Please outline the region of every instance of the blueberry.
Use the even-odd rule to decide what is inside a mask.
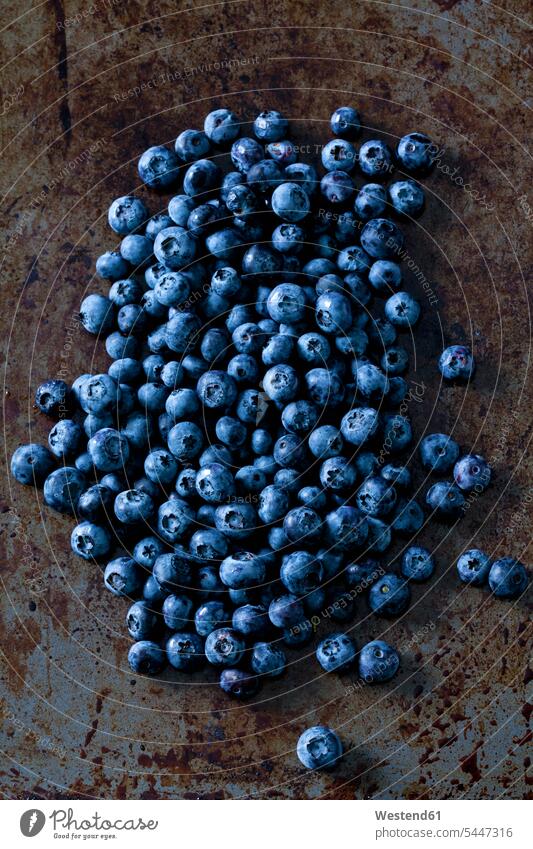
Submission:
[[[273,443],[272,436],[266,429],[258,428],[251,433],[251,447],[253,452],[258,455],[266,455],[272,447]]]
[[[437,151],[436,145],[432,143],[428,136],[422,133],[414,132],[406,135],[401,138],[396,149],[396,156],[403,169],[414,175],[421,176],[426,176],[432,169]]]
[[[151,420],[143,413],[139,412],[134,412],[128,416],[125,423],[122,428],[122,434],[126,437],[131,449],[132,448],[140,449],[145,447],[149,441],[152,434],[153,428]]]
[[[248,434],[246,427],[238,420],[230,416],[223,416],[217,420],[215,428],[216,435],[221,442],[231,448],[237,448],[242,446],[246,441]]]
[[[351,492],[355,483],[357,475],[356,470],[350,460],[342,456],[335,456],[329,458],[324,461],[320,469],[320,481],[324,489],[329,491],[338,492]]]
[[[209,503],[216,504],[222,503],[228,500],[235,492],[235,486],[232,474],[225,466],[219,463],[211,463],[202,467],[196,474],[195,486],[198,494],[201,498]]]
[[[285,139],[275,142],[271,142],[266,145],[266,151],[278,164],[284,167],[295,163],[297,159],[297,150],[291,141]]]
[[[411,474],[409,470],[406,466],[391,464],[386,464],[381,470],[381,476],[389,483],[399,488],[406,489],[411,486]]]
[[[220,577],[223,584],[232,589],[247,589],[261,584],[265,579],[265,564],[263,560],[250,552],[244,551],[237,551],[224,559],[221,564],[220,569]]]
[[[368,477],[359,488],[356,495],[356,503],[360,510],[367,515],[378,518],[388,515],[393,509],[396,503],[396,493],[393,487],[388,484],[382,477]]]
[[[375,582],[383,571],[378,560],[373,559],[360,560],[348,564],[344,570],[343,575],[346,586],[349,590],[355,590],[359,593]]]
[[[258,642],[253,645],[250,663],[252,670],[258,675],[275,678],[283,674],[286,664],[286,656],[282,649],[273,643],[262,642]]]
[[[338,456],[342,450],[343,446],[343,441],[339,430],[332,425],[322,425],[314,430],[310,435],[308,441],[310,451],[315,457],[325,459]]]
[[[341,757],[343,752],[341,742],[337,734],[326,726],[313,726],[304,731],[299,738],[297,745],[297,755],[302,765],[308,769],[325,769],[334,767]]]
[[[168,447],[170,451],[179,461],[184,462],[191,460],[198,455],[203,446],[204,440],[203,434],[199,427],[194,422],[186,421],[182,421],[173,426],[168,435]]]
[[[137,234],[131,234],[124,237],[120,246],[120,252],[122,257],[136,269],[142,266],[148,262],[152,256],[153,248],[153,242],[145,236]]]
[[[83,521],[72,530],[71,537],[71,548],[74,553],[86,560],[98,559],[103,557],[109,552],[111,545],[111,538],[109,532],[104,528],[95,524],[91,521]]]
[[[387,194],[385,189],[382,185],[374,183],[370,183],[364,185],[359,191],[354,203],[354,209],[360,219],[366,221],[370,219],[379,217],[385,212],[387,205]]]
[[[235,609],[232,619],[232,626],[234,630],[248,637],[256,637],[261,635],[265,630],[269,623],[266,608],[262,605],[245,604]]]
[[[175,224],[181,227],[186,227],[189,216],[195,208],[195,202],[189,195],[183,194],[171,198],[168,205],[168,212],[169,216]]]
[[[232,298],[239,293],[242,286],[242,282],[238,273],[235,269],[229,266],[224,266],[216,270],[213,274],[211,280],[211,287],[217,294],[223,297]]]
[[[206,241],[206,246],[209,252],[219,259],[226,261],[230,261],[236,257],[237,248],[241,246],[242,240],[238,233],[233,228],[225,228],[207,236]]]
[[[491,567],[491,561],[486,553],[478,549],[472,549],[465,552],[458,558],[457,565],[457,570],[460,580],[465,583],[474,586],[481,586],[486,583]]]
[[[528,572],[523,564],[511,557],[507,557],[494,561],[489,571],[488,580],[490,588],[496,597],[510,599],[517,598],[523,594],[528,586],[529,580]]]
[[[282,468],[274,474],[274,483],[290,495],[292,495],[296,493],[300,487],[300,476],[297,470],[288,468]]]
[[[317,423],[319,415],[319,411],[310,401],[301,400],[299,401],[291,402],[283,409],[281,419],[283,425],[288,432],[305,435],[312,430]]]
[[[396,376],[405,373],[409,364],[409,355],[405,348],[398,346],[390,346],[384,353],[380,361],[380,365],[388,377]],[[390,384],[388,384],[388,402],[392,404],[390,397]]]
[[[475,362],[469,347],[458,345],[452,345],[444,350],[439,359],[439,369],[443,377],[448,380],[467,381],[473,376],[475,368]]]
[[[168,594],[168,592],[160,587],[153,575],[149,575],[144,584],[142,592],[143,598],[145,600],[152,606],[159,606],[164,600]]]
[[[208,634],[205,644],[205,655],[209,663],[215,666],[222,667],[231,667],[237,665],[240,661],[243,655],[245,648],[245,642],[242,636],[230,628],[218,628]]]
[[[284,556],[282,562],[280,573],[281,580],[288,592],[297,596],[302,595],[306,595],[319,587],[324,579],[324,571],[321,562],[313,555],[305,551],[295,551]]]
[[[340,429],[343,437],[347,442],[357,446],[361,446],[370,439],[376,432],[379,422],[379,413],[374,408],[368,407],[360,407],[351,410],[342,417]]]
[[[218,531],[212,528],[202,528],[194,533],[189,542],[190,551],[198,558],[204,560],[213,560],[220,561],[228,554],[228,544],[226,538]]]
[[[352,639],[346,635],[341,633],[333,633],[320,642],[317,648],[316,653],[317,660],[326,672],[336,671],[340,673],[348,671],[354,664],[357,653],[355,645]]]
[[[162,189],[166,188],[173,184],[178,177],[179,169],[179,161],[174,152],[163,146],[156,146],[150,148],[143,153],[139,159],[138,168],[139,175],[142,181],[151,188]]]
[[[396,292],[386,301],[384,309],[386,318],[396,327],[401,329],[413,327],[419,319],[421,310],[420,305],[408,292]]]
[[[95,335],[104,334],[110,330],[113,325],[114,315],[113,304],[109,299],[99,294],[89,294],[83,301],[80,308],[79,318],[82,325],[87,332]]]
[[[391,183],[388,189],[390,200],[394,209],[399,214],[411,218],[417,218],[422,214],[425,203],[425,194],[418,184],[411,180],[404,180]]]
[[[320,182],[320,191],[324,198],[331,204],[344,204],[351,200],[355,191],[355,185],[351,176],[345,170],[334,170],[326,173],[322,178]]]
[[[342,138],[353,140],[359,135],[361,128],[361,120],[359,112],[352,107],[338,107],[331,116],[330,125],[333,134]]]
[[[254,133],[259,140],[265,142],[273,142],[281,140],[287,134],[288,126],[288,121],[282,114],[275,110],[265,110],[260,113],[255,120],[253,125]]]
[[[269,316],[276,322],[289,324],[298,322],[305,318],[306,310],[306,298],[304,290],[300,286],[289,283],[284,283],[275,287],[270,293],[267,300],[267,308]]]
[[[146,224],[145,235],[150,240],[154,241],[158,233],[163,229],[172,226],[173,222],[169,215],[165,213],[158,213],[151,217]]]
[[[368,277],[370,283],[377,292],[383,294],[389,294],[393,291],[398,289],[402,281],[401,267],[398,264],[390,260],[376,260],[371,266]]]
[[[264,195],[268,193],[277,185],[284,182],[283,171],[280,165],[272,159],[262,159],[253,164],[247,171],[246,176],[247,183],[254,192]],[[260,222],[256,222],[256,226],[261,226]],[[231,190],[228,190],[227,195],[229,196]],[[257,201],[255,205],[257,208]]]
[[[166,643],[166,649],[168,661],[171,666],[181,672],[192,672],[199,668],[203,663],[205,657],[203,647],[203,642],[197,634],[188,632],[179,632],[171,635]]]
[[[131,489],[121,492],[116,496],[114,504],[114,511],[118,520],[124,524],[134,524],[142,522],[148,522],[154,514],[154,503],[151,497],[147,494],[139,490]]]
[[[310,197],[316,190],[318,182],[318,178],[316,170],[313,166],[306,163],[295,162],[288,165],[285,169],[285,176],[289,178],[291,182],[300,184]]]
[[[310,201],[307,193],[298,183],[290,182],[279,184],[274,190],[271,200],[272,210],[277,216],[287,222],[293,223],[301,220],[306,217],[310,210]]]
[[[354,371],[354,376],[356,383],[357,393],[367,399],[380,400],[386,395],[389,389],[389,382],[387,377],[381,369],[371,363],[366,363],[356,367]]]
[[[117,402],[120,396],[120,390],[118,384],[108,374],[99,374],[86,379],[80,389],[79,398],[80,407],[87,413],[92,413],[98,416],[111,411],[116,408]]]
[[[164,543],[155,536],[149,536],[140,540],[135,546],[133,550],[133,559],[147,570],[152,570],[156,559],[164,550]]]
[[[145,575],[142,569],[132,558],[125,556],[121,556],[110,561],[107,565],[104,572],[104,583],[106,587],[113,594],[119,596],[125,596],[129,597],[136,594],[142,587]]]
[[[232,457],[231,453],[227,447],[219,444],[212,444],[201,453],[199,460],[200,469],[213,463],[219,463],[227,467],[232,466]]]
[[[287,364],[281,364],[274,366],[267,370],[263,379],[263,386],[265,392],[271,400],[283,403],[286,403],[293,400],[297,392],[299,384],[297,374],[294,368]]]
[[[142,600],[134,603],[129,609],[126,618],[126,624],[129,634],[135,641],[148,640],[156,634],[158,629],[158,619],[157,615],[146,600]]]
[[[217,109],[206,116],[204,123],[204,131],[209,140],[218,145],[222,145],[230,143],[238,137],[240,130],[240,124],[238,119],[234,113],[227,109]]]
[[[359,166],[361,170],[365,175],[376,178],[382,178],[391,173],[393,169],[393,160],[392,153],[388,145],[380,140],[368,140],[362,144],[359,150],[358,159]]]
[[[393,529],[401,534],[410,535],[417,532],[422,526],[424,522],[424,514],[422,509],[418,503],[413,499],[409,500],[399,499],[393,516],[392,525]]]
[[[194,260],[197,250],[197,241],[188,231],[181,227],[174,226],[166,228],[159,232],[154,242],[154,246],[153,250],[158,261],[164,264],[171,270],[178,270],[188,265]]]
[[[368,535],[368,525],[366,517],[357,508],[347,505],[343,505],[332,511],[327,515],[325,521],[326,527],[327,539],[330,545],[339,551],[351,551],[355,547],[363,545]]]
[[[166,343],[171,350],[180,354],[184,354],[196,343],[200,326],[200,322],[198,318],[195,314],[188,312],[179,312],[170,319],[166,325],[165,330],[165,335]]]
[[[170,593],[177,593],[191,585],[192,579],[192,564],[197,565],[192,557],[176,546],[174,553],[165,553],[161,554],[156,558],[153,569],[153,574],[160,587]]]
[[[175,152],[180,159],[186,162],[200,159],[206,156],[210,150],[210,145],[208,137],[204,132],[194,129],[187,129],[179,134],[175,142]]]
[[[334,171],[341,170],[348,173],[354,168],[357,157],[356,148],[348,141],[341,138],[330,140],[322,149],[321,156],[322,164],[327,171]]]
[[[461,516],[466,502],[462,492],[455,483],[447,481],[439,481],[432,486],[428,491],[426,495],[426,502],[430,509],[443,516],[448,517],[456,517]]]
[[[418,582],[428,580],[432,575],[435,569],[435,563],[432,554],[425,548],[415,545],[409,547],[404,553],[402,557],[401,572],[404,578],[413,580]]]
[[[408,583],[397,575],[393,573],[388,573],[378,579],[369,590],[369,603],[372,611],[384,616],[398,616],[405,612],[410,603],[410,591]]]
[[[182,539],[190,528],[195,518],[195,511],[185,500],[173,496],[170,500],[161,504],[158,509],[157,528],[159,534],[162,539],[169,543],[175,543]]]
[[[412,430],[410,422],[406,417],[399,414],[386,414],[384,418],[383,426],[384,438],[383,446],[392,453],[400,452],[408,446],[412,440]]]
[[[398,652],[394,648],[384,641],[380,640],[375,640],[365,645],[361,650],[359,656],[359,675],[367,684],[378,684],[386,682],[392,679],[396,674],[399,668],[400,658]]]
[[[327,334],[338,334],[349,329],[352,323],[352,311],[348,298],[342,294],[336,291],[327,291],[317,298],[315,310],[316,321],[320,329]]]
[[[289,505],[289,499],[287,494],[281,489],[274,485],[269,485],[262,490],[259,496],[258,516],[264,524],[271,524],[282,518],[287,512]]]
[[[97,258],[96,265],[96,271],[99,276],[107,280],[114,281],[123,278],[127,275],[129,266],[118,251],[107,251]]]
[[[376,259],[395,259],[401,252],[403,248],[404,240],[403,234],[393,222],[385,218],[374,218],[367,222],[363,228],[360,237],[361,244],[366,253]]]
[[[73,467],[65,466],[50,473],[44,482],[44,487],[43,491],[45,503],[57,511],[63,513],[68,513],[73,514],[80,497],[86,486],[85,477],[79,470]]]
[[[56,418],[62,417],[70,409],[71,403],[71,391],[67,384],[62,380],[47,380],[37,388],[35,396],[35,402],[40,411],[51,417]]]
[[[114,498],[114,493],[107,487],[101,484],[97,484],[90,487],[80,495],[76,510],[76,514],[84,519],[94,522],[102,521],[108,519],[112,513]]]
[[[147,477],[152,481],[163,486],[169,485],[173,483],[177,475],[178,469],[178,465],[175,459],[169,452],[164,449],[153,449],[147,456],[144,462],[144,470]]]
[[[267,366],[273,366],[287,363],[294,351],[294,341],[289,335],[283,334],[275,334],[269,338],[263,347],[261,354],[262,363]]]
[[[166,662],[166,653],[157,643],[147,640],[143,640],[133,644],[130,649],[128,655],[128,663],[133,671],[145,675],[157,675],[165,668]]]
[[[201,376],[197,385],[197,394],[202,404],[209,409],[227,409],[233,404],[237,397],[237,386],[233,378],[225,372],[216,370],[210,370]]]
[[[436,433],[425,436],[421,441],[419,450],[421,461],[424,467],[434,472],[439,474],[448,472],[455,464],[459,456],[460,451],[459,446],[451,437],[441,433]]]
[[[290,593],[273,599],[269,606],[268,613],[270,620],[275,627],[284,629],[293,627],[303,621],[305,615],[303,605],[300,599]]]
[[[185,302],[190,292],[190,284],[185,274],[178,272],[168,272],[160,277],[154,288],[154,294],[160,304],[169,307],[177,307]]]
[[[328,368],[313,368],[305,376],[308,394],[310,398],[319,408],[327,406],[332,407],[338,406],[342,403],[345,392],[345,387],[342,380],[335,372]]]
[[[241,539],[250,536],[257,524],[257,515],[255,510],[252,505],[245,502],[234,501],[233,503],[217,507],[215,514],[215,524],[217,529],[231,539]]]
[[[194,617],[195,627],[198,634],[203,637],[206,637],[214,631],[227,627],[231,618],[222,601],[207,601],[198,608]]]
[[[125,469],[130,453],[128,440],[126,436],[113,428],[103,428],[96,431],[94,435],[89,440],[87,448],[95,467],[100,471],[105,473]]]
[[[456,463],[453,471],[455,482],[460,489],[464,491],[472,491],[481,492],[489,485],[491,478],[491,467],[481,455],[475,454],[469,454],[459,459]]]
[[[115,233],[121,236],[125,236],[138,230],[145,222],[149,214],[144,204],[140,199],[133,196],[124,196],[113,201],[108,211],[108,223]]]
[[[38,444],[32,443],[16,448],[11,459],[11,474],[20,484],[29,485],[40,486],[50,474],[54,468],[55,464],[54,457],[48,449]]]
[[[258,692],[260,683],[257,677],[239,669],[223,669],[220,676],[220,688],[229,695],[241,699],[250,698]]]

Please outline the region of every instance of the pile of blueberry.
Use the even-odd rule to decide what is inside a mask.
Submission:
[[[89,294],[81,304],[80,322],[88,332],[102,338],[112,362],[107,374],[82,374],[71,386],[49,379],[36,390],[36,407],[55,419],[47,448],[33,444],[16,449],[10,467],[18,482],[43,486],[45,504],[76,517],[71,549],[82,558],[102,564],[104,584],[111,593],[133,600],[125,621],[133,642],[127,659],[134,671],[155,676],[168,664],[186,674],[208,662],[219,670],[222,690],[237,697],[253,696],[264,679],[281,675],[286,664],[285,649],[310,642],[314,630],[300,625],[327,609],[336,622],[349,622],[360,588],[367,588],[370,610],[385,616],[400,616],[410,604],[410,582],[428,580],[436,566],[429,551],[415,544],[405,550],[398,573],[384,570],[378,560],[396,534],[412,537],[425,522],[424,510],[409,494],[412,476],[400,458],[413,442],[410,420],[398,411],[407,394],[408,351],[398,339],[418,323],[421,306],[402,286],[401,254],[405,238],[397,222],[422,214],[425,194],[416,179],[430,174],[432,142],[422,132],[402,137],[394,154],[384,141],[371,139],[355,147],[362,126],[357,110],[342,106],[330,118],[335,138],[322,148],[322,178],[313,165],[299,161],[297,148],[288,138],[288,121],[275,110],[260,113],[247,136],[234,113],[222,108],[207,115],[203,129],[181,132],[173,148],[152,147],[139,158],[139,176],[150,189],[174,193],[164,210],[151,215],[140,197],[124,196],[112,202],[107,219],[121,245],[98,258],[96,272],[111,284],[107,294]],[[433,433],[421,441],[421,463],[435,474],[454,474],[430,487],[426,501],[432,514],[454,518],[464,509],[464,493],[489,484],[490,468],[478,454],[459,458],[459,446],[448,436]],[[325,671],[356,669],[363,680],[375,684],[392,679],[400,664],[398,651],[379,639],[358,650],[352,638],[342,632],[328,635],[317,647],[317,660]],[[304,732],[297,749],[306,767],[335,762],[342,750],[336,734],[319,726]],[[446,380],[469,380],[475,368],[469,349],[455,345],[443,352],[438,366]],[[405,177],[385,186],[396,166]],[[510,578],[499,560],[502,582]]]

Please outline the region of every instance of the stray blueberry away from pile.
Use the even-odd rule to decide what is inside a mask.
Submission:
[[[423,213],[425,198],[418,179],[431,174],[433,145],[422,132],[404,135],[394,152],[381,140],[370,139],[357,146],[362,121],[353,107],[339,107],[330,119],[334,139],[323,148],[320,167],[299,161],[284,117],[272,109],[259,114],[248,133],[232,111],[219,108],[206,117],[203,130],[184,130],[173,147],[153,146],[139,158],[139,175],[148,188],[170,195],[164,210],[151,215],[142,199],[129,195],[114,200],[107,219],[120,244],[97,258],[96,273],[109,284],[108,294],[92,293],[82,301],[79,321],[88,332],[103,340],[112,362],[107,374],[82,374],[72,385],[49,379],[36,390],[36,407],[55,420],[47,447],[33,444],[19,447],[12,456],[11,473],[21,484],[43,486],[46,504],[77,519],[70,543],[75,554],[104,566],[104,584],[111,593],[131,600],[125,626],[133,642],[127,658],[134,672],[156,676],[168,665],[186,675],[208,662],[220,671],[220,688],[237,699],[253,696],[265,680],[284,673],[287,648],[306,645],[314,634],[309,619],[327,609],[341,626],[352,618],[357,595],[366,590],[370,609],[380,616],[401,616],[409,607],[411,582],[428,580],[436,567],[429,551],[412,544],[395,571],[386,571],[378,561],[396,535],[411,538],[422,526],[426,513],[409,495],[411,476],[401,459],[414,440],[409,420],[398,411],[409,389],[404,378],[410,360],[400,338],[417,326],[422,306],[402,285],[403,222]],[[429,473],[443,476],[426,493],[430,514],[453,520],[462,513],[467,493],[479,493],[490,483],[490,467],[480,455],[462,455],[456,441],[442,433],[423,438],[419,458]],[[379,640],[360,647],[342,630],[320,641],[316,659],[325,672],[355,670],[366,683],[383,684],[396,674],[400,660],[395,648]],[[460,579],[477,586],[487,581],[496,596],[512,599],[524,591],[528,578],[523,566],[507,558],[488,565],[481,552],[466,552],[458,565]],[[343,750],[333,731],[317,726],[302,734],[297,752],[305,767],[330,766]],[[468,381],[474,373],[474,359],[466,346],[453,345],[442,353],[438,366],[445,381]],[[217,164],[223,151],[229,151],[233,169],[224,174]]]

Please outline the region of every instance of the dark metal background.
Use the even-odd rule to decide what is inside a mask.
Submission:
[[[69,554],[70,520],[41,507],[32,490],[6,482],[2,505],[2,788],[5,797],[228,798],[519,798],[530,793],[530,620],[524,600],[512,605],[460,586],[452,567],[459,552],[470,544],[527,559],[533,489],[527,446],[531,430],[530,323],[527,289],[531,279],[531,174],[526,120],[531,44],[526,0],[413,2],[230,2],[212,5],[159,2],[73,4],[55,0],[24,14],[17,2],[3,3],[4,40],[2,159],[3,220],[8,232],[2,247],[2,339],[7,349],[5,388],[5,447],[9,453],[29,436],[44,442],[50,424],[31,409],[33,392],[40,380],[64,372],[68,379],[107,363],[105,353],[77,330],[71,319],[91,281],[96,256],[114,242],[104,217],[111,198],[137,188],[135,160],[147,145],[169,141],[215,106],[228,105],[247,120],[265,106],[283,109],[301,143],[325,141],[329,115],[340,103],[358,104],[369,130],[392,140],[417,127],[427,132],[446,148],[428,185],[428,210],[419,224],[406,226],[407,249],[438,295],[438,306],[430,306],[412,272],[406,276],[425,307],[409,377],[425,385],[422,401],[409,404],[418,437],[427,429],[451,431],[466,448],[476,446],[495,464],[494,486],[471,506],[464,521],[454,531],[434,525],[421,532],[421,543],[434,547],[439,567],[433,581],[414,590],[413,607],[400,621],[385,623],[369,617],[361,600],[355,630],[359,643],[381,634],[402,648],[402,670],[392,686],[357,689],[355,677],[322,676],[309,649],[291,654],[290,674],[264,688],[259,703],[245,706],[228,701],[209,672],[193,681],[169,674],[165,680],[141,680],[125,667],[128,642],[123,624],[127,603],[104,592],[99,570]],[[302,771],[293,752],[298,734],[316,721],[338,728],[348,753],[335,773],[319,775]],[[470,388],[440,388],[434,363],[444,340],[471,342],[480,366]]]

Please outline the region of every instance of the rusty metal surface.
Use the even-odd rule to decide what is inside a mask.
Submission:
[[[430,584],[416,588],[409,614],[388,624],[369,616],[362,600],[353,626],[359,643],[380,634],[402,648],[402,671],[391,687],[357,687],[356,678],[320,675],[310,649],[290,653],[290,674],[264,688],[256,705],[228,702],[209,671],[192,681],[169,674],[161,680],[142,680],[126,668],[127,641],[123,622],[128,603],[103,592],[100,570],[69,554],[70,520],[44,508],[32,490],[2,480],[2,790],[5,797],[188,798],[520,798],[530,793],[530,613],[524,600],[512,605],[494,600],[487,592],[459,587],[452,563],[471,544],[528,560],[532,496],[531,460],[527,452],[531,429],[530,324],[527,287],[531,280],[531,175],[527,128],[530,40],[526,0],[413,2],[233,2],[212,5],[159,2],[77,4],[55,0],[24,13],[17,2],[3,3],[4,40],[2,158],[3,220],[8,232],[2,245],[2,335],[6,352],[4,445],[8,454],[29,436],[44,442],[50,424],[32,410],[32,393],[42,378],[64,374],[68,380],[107,362],[106,354],[78,331],[72,318],[85,291],[98,285],[92,278],[95,257],[112,243],[104,216],[111,198],[137,188],[135,160],[145,146],[171,140],[215,106],[230,105],[247,120],[267,104],[286,112],[301,143],[326,140],[328,116],[338,104],[358,103],[368,127],[392,139],[416,127],[425,130],[445,148],[428,186],[428,211],[418,224],[406,226],[409,286],[425,304],[409,376],[425,387],[409,406],[417,438],[427,429],[452,432],[463,446],[479,448],[495,466],[494,486],[474,502],[456,530],[433,525],[424,529],[419,540],[435,550],[439,569]],[[335,773],[320,775],[301,771],[293,751],[299,732],[318,721],[338,729],[348,753]],[[481,367],[471,388],[440,388],[434,363],[443,341],[471,341]],[[426,299],[416,263],[438,297],[436,306]]]

